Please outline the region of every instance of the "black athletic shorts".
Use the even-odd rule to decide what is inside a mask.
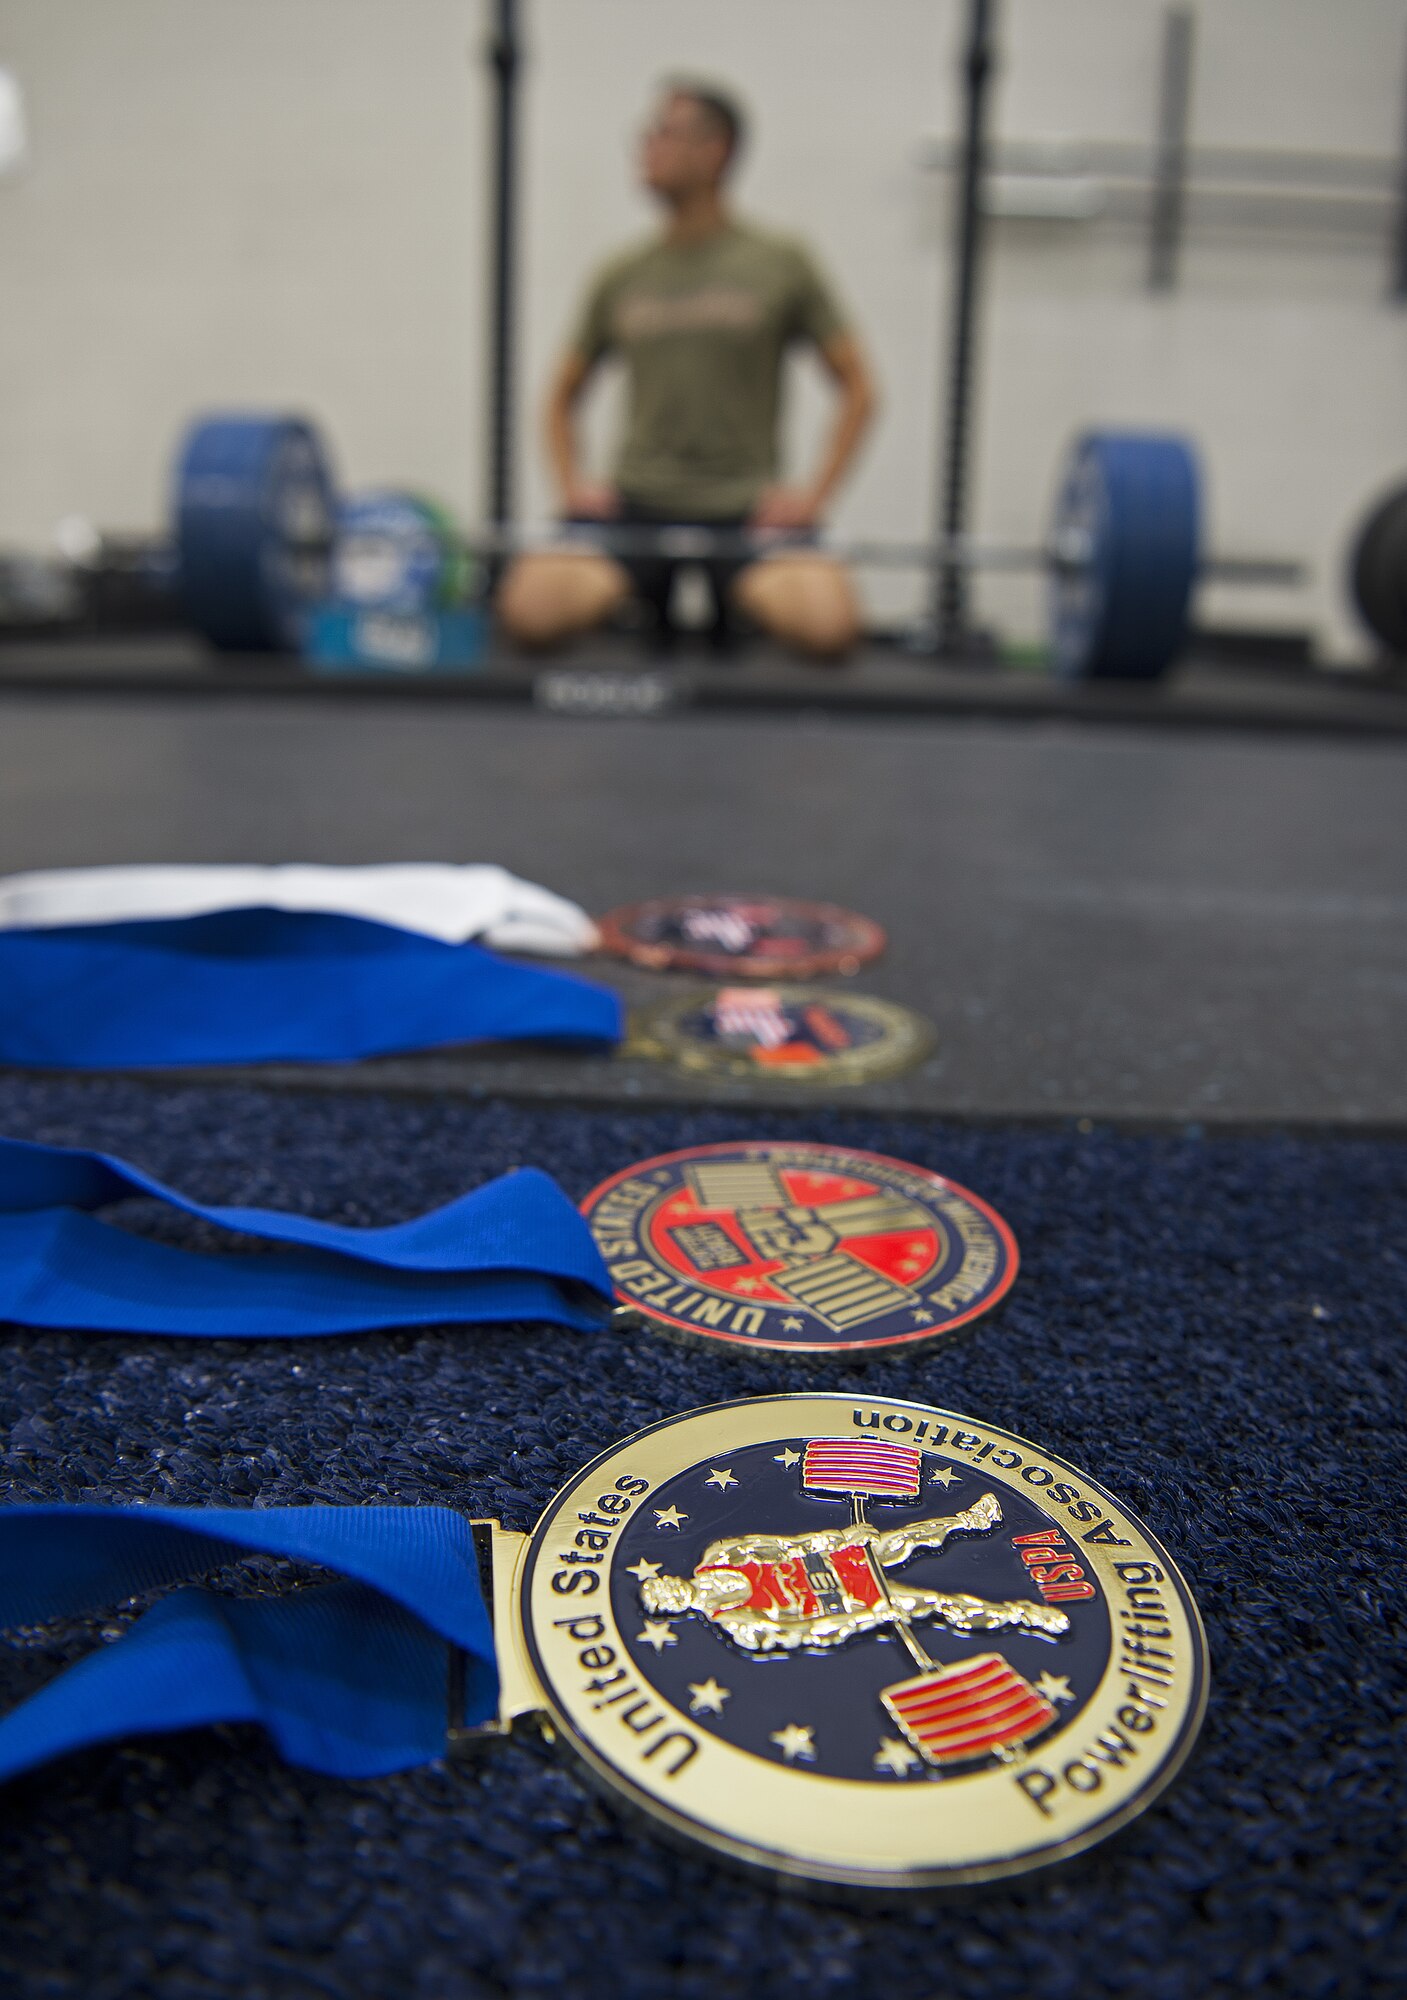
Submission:
[[[712,611],[708,634],[715,644],[725,644],[734,634],[734,621],[730,599],[733,583],[756,557],[733,555],[703,559],[623,553],[615,557],[630,574],[635,597],[648,609],[654,628],[662,638],[676,636],[669,612],[676,575],[682,569],[693,569],[703,573],[709,589]],[[624,499],[619,512],[606,523],[575,517],[567,526],[650,526],[713,529],[725,534],[737,534],[747,527],[747,515],[704,518],[668,514]]]

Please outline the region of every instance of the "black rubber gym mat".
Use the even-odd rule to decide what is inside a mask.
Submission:
[[[628,639],[596,639],[559,658],[536,664],[496,651],[475,674],[316,675],[267,655],[214,655],[183,634],[151,638],[10,639],[0,649],[0,692],[45,692],[192,697],[279,697],[306,701],[516,705],[553,700],[544,679],[560,671],[638,676],[642,668],[663,674],[662,698],[671,708],[740,714],[805,711],[1110,723],[1152,728],[1204,728],[1353,736],[1407,733],[1407,675],[1399,664],[1354,671],[1313,670],[1292,639],[1282,655],[1254,645],[1238,656],[1233,643],[1191,656],[1158,683],[1100,680],[1067,682],[1043,672],[982,658],[966,662],[938,662],[891,647],[871,646],[841,668],[803,663],[761,644],[723,663],[703,648],[688,645],[656,660]]]
[[[1397,1994],[1407,1976],[1401,1859],[1404,1563],[1407,1260],[1396,1223],[1407,1188],[1407,1144],[1356,1139],[1178,1138],[959,1128],[903,1117],[610,1110],[0,1078],[0,1132],[118,1151],[205,1198],[286,1205],[361,1224],[411,1214],[517,1162],[548,1167],[575,1196],[630,1159],[691,1142],[802,1131],[940,1167],[996,1203],[1018,1231],[1025,1265],[1008,1308],[957,1345],[830,1371],[683,1348],[661,1339],[512,1327],[253,1345],[4,1332],[0,1414],[6,1498],[217,1503],[440,1501],[527,1527],[561,1480],[598,1449],[667,1413],[743,1394],[816,1384],[929,1399],[1014,1427],[1082,1465],[1126,1499],[1170,1545],[1198,1594],[1210,1631],[1214,1693],[1201,1744],[1172,1791],[1120,1837],[1063,1868],[951,1902],[906,1901],[881,1912],[807,1903],[665,1846],[590,1790],[566,1758],[525,1734],[458,1762],[375,1783],[337,1784],[280,1766],[256,1731],[222,1730],[93,1751],[8,1787],[0,1814],[0,1968],[7,1992],[49,2000],[170,2000],[537,1995],[998,2000],[1179,2000],[1232,1992],[1303,1996]],[[4,1700],[15,1699],[121,1619],[10,1634],[0,1650]],[[171,1217],[162,1230],[195,1246],[201,1226]]]
[[[7,870],[128,861],[497,861],[599,913],[627,900],[680,891],[760,891],[836,900],[883,924],[890,944],[854,983],[922,1013],[937,1029],[936,1053],[916,1071],[857,1093],[873,1108],[963,1116],[1407,1126],[1407,824],[1403,743],[869,718],[693,716],[601,724],[484,705],[42,698],[6,698],[0,718],[0,858]],[[483,1051],[320,1073],[321,1086],[580,1096],[616,1103],[683,1094],[662,1066]],[[631,1002],[678,990],[671,977],[623,969]]]

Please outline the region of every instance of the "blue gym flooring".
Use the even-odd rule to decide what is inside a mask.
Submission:
[[[1407,1142],[1337,1137],[1192,1137],[960,1126],[900,1115],[569,1107],[0,1077],[0,1131],[118,1152],[204,1199],[285,1206],[357,1224],[402,1218],[520,1162],[549,1168],[575,1198],[630,1159],[693,1142],[794,1132],[869,1147],[948,1172],[997,1204],[1019,1234],[1024,1268],[1006,1310],[954,1344],[833,1369],[682,1347],[644,1333],[579,1335],[528,1324],[257,1345],[4,1331],[0,1432],[6,1498],[234,1504],[439,1502],[527,1527],[565,1476],[605,1445],[671,1412],[744,1394],[818,1385],[930,1400],[1013,1427],[1080,1465],[1133,1504],[1181,1563],[1207,1617],[1214,1685],[1202,1740],[1175,1786],[1121,1837],[1061,1868],[981,1893],[870,1910],[804,1902],[664,1844],[597,1793],[564,1754],[523,1731],[457,1762],[374,1783],[336,1784],[281,1766],[254,1731],[229,1729],[92,1751],[8,1787],[0,1816],[0,1975],[25,2000],[102,2000],[141,1991],[170,2000],[354,2000],[354,1996],[688,2000],[934,2000],[1201,2000],[1204,1995],[1390,1996],[1407,1984],[1402,1856],[1407,1362],[1407,1260],[1396,1221],[1407,1189]],[[5,1704],[126,1623],[130,1609],[10,1636],[0,1654]],[[195,1247],[212,1239],[199,1222],[134,1208],[129,1221]]]

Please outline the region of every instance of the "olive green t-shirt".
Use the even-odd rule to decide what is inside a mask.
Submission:
[[[745,515],[776,472],[782,359],[789,344],[804,340],[823,346],[846,327],[844,317],[811,255],[799,242],[732,221],[721,232],[698,243],[679,245],[657,238],[606,264],[592,283],[571,344],[588,364],[611,352],[623,360],[628,376],[628,418],[613,477],[624,498],[663,513],[703,519]]]

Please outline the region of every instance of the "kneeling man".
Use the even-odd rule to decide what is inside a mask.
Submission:
[[[735,534],[744,529],[788,531],[795,541],[759,558],[731,550],[704,564],[713,594],[715,637],[723,637],[732,606],[779,640],[810,655],[838,657],[857,639],[861,623],[853,583],[841,564],[803,545],[844,477],[870,419],[875,398],[863,353],[815,262],[803,245],[735,218],[724,201],[724,185],[741,140],[741,116],[728,98],[708,87],[683,83],[667,88],[642,144],[642,180],[667,212],[663,232],[608,264],[597,276],[547,399],[547,442],[564,515],[569,522],[706,526]],[[525,646],[549,646],[604,622],[630,595],[644,599],[665,632],[676,561],[646,552],[605,553],[581,540],[519,558],[504,576],[497,607],[507,631]],[[798,341],[814,345],[839,395],[835,421],[820,467],[804,487],[777,483],[777,428],[784,354]],[[610,354],[623,360],[628,378],[628,424],[610,484],[584,476],[573,423],[577,402],[598,364]]]

